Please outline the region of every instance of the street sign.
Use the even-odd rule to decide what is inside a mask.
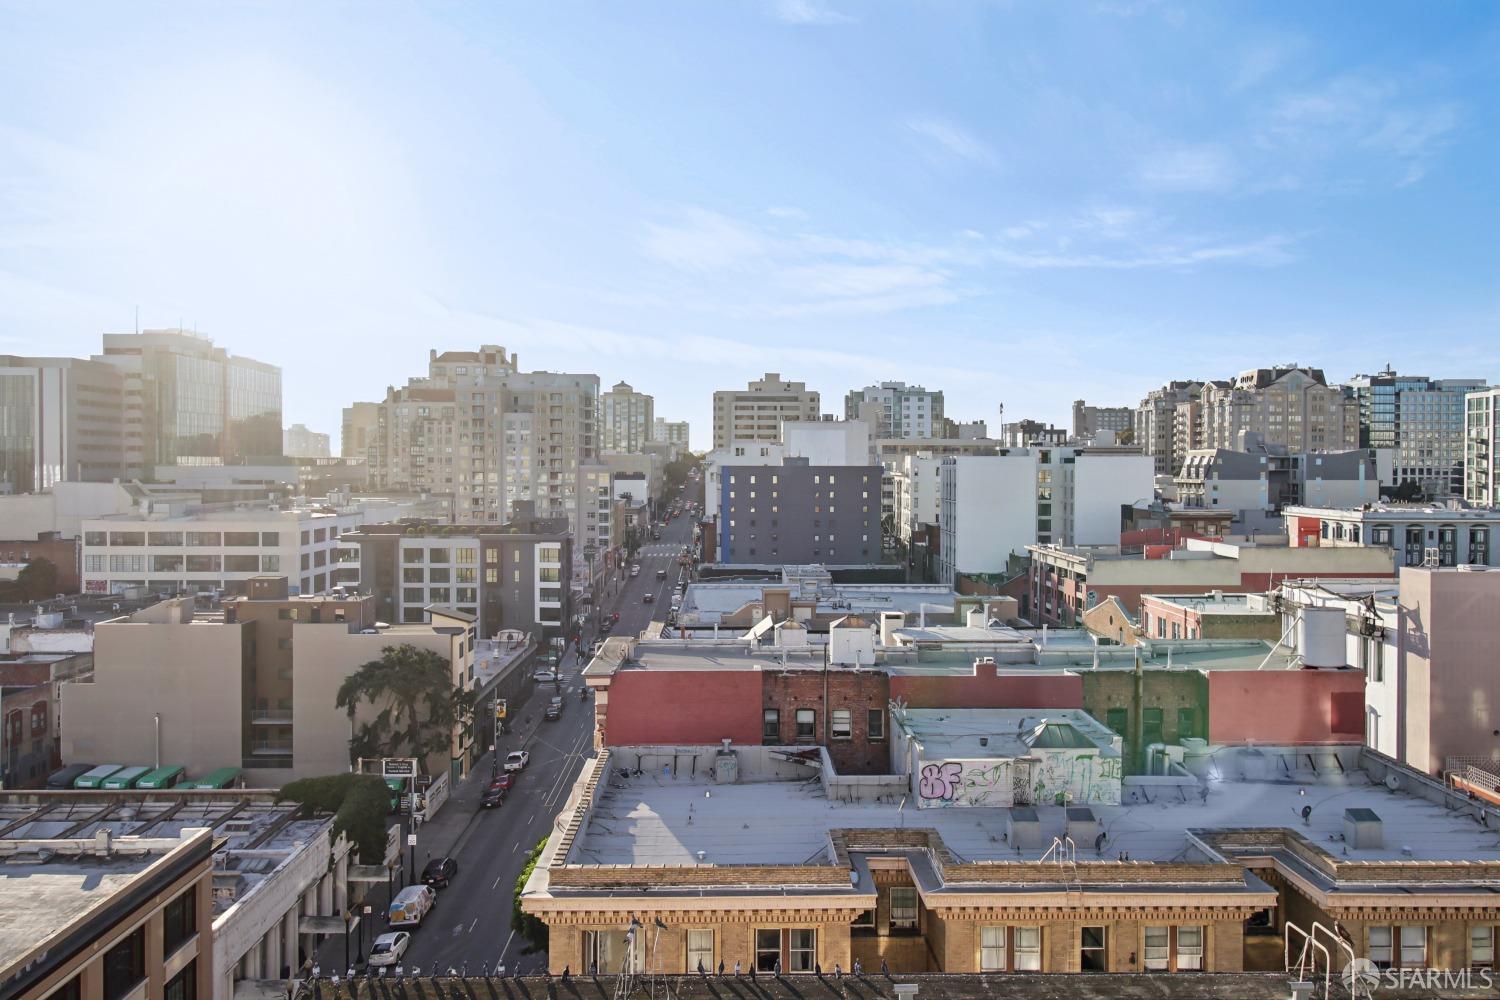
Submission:
[[[412,758],[382,758],[382,776],[387,777],[413,777],[416,773],[416,760]]]
[[[495,719],[502,720],[507,719],[508,707],[506,699],[496,699],[495,704]]]
[[[417,843],[417,836],[414,832],[407,835],[407,845],[410,847],[415,847]]]

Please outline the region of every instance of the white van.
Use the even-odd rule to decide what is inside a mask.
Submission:
[[[388,924],[393,927],[419,926],[425,917],[435,904],[436,894],[432,888],[426,885],[412,885],[401,890],[391,902],[388,911]]]

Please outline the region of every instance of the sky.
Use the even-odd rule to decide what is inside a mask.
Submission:
[[[711,394],[773,371],[822,391],[824,412],[840,413],[847,390],[890,379],[941,389],[954,419],[1068,421],[1072,399],[1127,406],[1170,378],[1225,378],[1243,369],[1298,361],[1338,379],[1384,367],[1435,377],[1500,377],[1500,6],[1488,3],[1201,4],[1124,0],[1052,3],[867,0],[551,0],[535,3],[0,3],[0,352],[89,356],[109,332],[185,324],[234,352],[283,366],[284,418],[338,436],[341,408],[426,372],[427,352],[499,344],[519,353],[522,369],[595,373],[655,395],[657,416],[691,421],[694,448],[709,446]]]

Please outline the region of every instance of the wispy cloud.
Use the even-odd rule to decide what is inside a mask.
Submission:
[[[788,24],[803,25],[829,25],[853,22],[854,18],[831,8],[814,0],[775,0],[771,5],[771,12],[776,19]]]
[[[1235,181],[1237,171],[1233,156],[1225,147],[1210,145],[1182,146],[1157,150],[1143,157],[1137,168],[1137,180],[1148,188],[1166,191],[1195,192],[1209,192],[1225,190]]]
[[[949,120],[936,117],[913,117],[904,122],[906,129],[918,139],[920,147],[929,158],[940,161],[960,160],[994,167],[998,162],[998,157],[988,145],[961,126]]]

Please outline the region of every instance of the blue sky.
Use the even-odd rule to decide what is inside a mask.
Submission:
[[[284,366],[286,418],[337,434],[340,407],[424,371],[427,350],[498,343],[519,352],[524,368],[594,372],[656,394],[658,415],[692,420],[695,446],[707,445],[711,392],[775,370],[819,388],[832,412],[850,387],[896,378],[946,390],[952,417],[1066,420],[1072,398],[1122,405],[1171,377],[1222,377],[1244,368],[1289,361],[1320,365],[1336,378],[1381,367],[1500,380],[1500,132],[1500,9],[1490,4],[1280,4],[855,2],[807,0],[548,3],[0,4],[0,351],[88,355],[104,331],[187,323],[235,351]]]

